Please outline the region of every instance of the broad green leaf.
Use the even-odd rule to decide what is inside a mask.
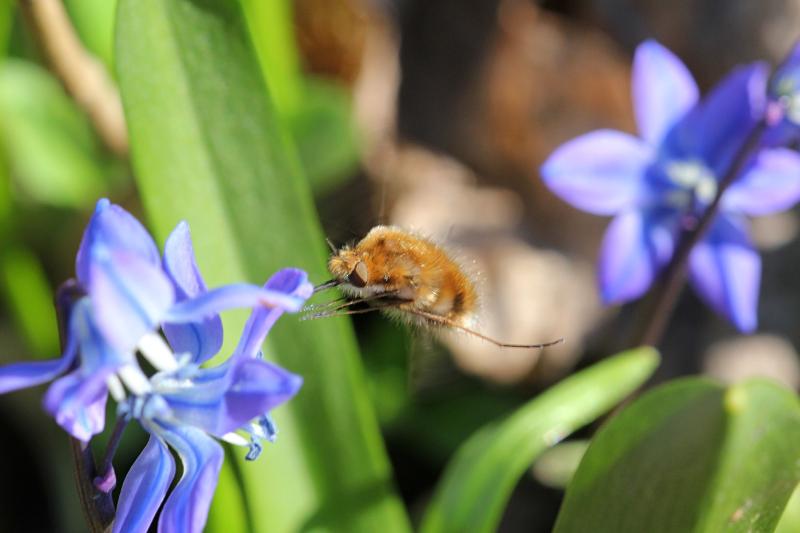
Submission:
[[[241,0],[245,16],[265,79],[278,116],[291,136],[297,148],[303,168],[315,194],[323,194],[339,184],[353,173],[358,163],[358,141],[351,113],[350,97],[345,89],[325,80],[305,75],[301,70],[294,30],[291,0]]]
[[[293,8],[291,0],[240,0],[253,43],[275,109],[279,115],[286,116],[292,114],[302,103],[304,92],[302,74],[294,33]]]
[[[358,158],[358,141],[351,115],[351,107],[349,96],[344,89],[324,80],[309,78],[304,85],[304,96],[302,105],[297,107],[286,119],[288,127],[297,146],[302,163],[315,194],[323,194],[334,188],[352,175],[357,168]]]
[[[659,359],[657,353],[649,348],[641,348],[615,356],[573,375],[532,400],[504,420],[484,427],[462,445],[447,468],[426,514],[422,530],[428,533],[462,531],[481,532],[495,531],[507,501],[516,483],[540,453],[577,429],[594,420],[624,398],[644,382],[656,368]]]
[[[65,0],[65,4],[71,19],[85,47],[94,55],[101,59],[107,68],[111,68],[113,64],[113,46],[114,22],[117,0]]]
[[[15,223],[12,217],[13,207],[12,190],[10,172],[7,158],[3,150],[0,148],[0,242],[9,242]]]
[[[702,532],[773,531],[789,498],[800,479],[800,405],[794,393],[768,381],[752,380],[729,388],[698,378],[688,378],[664,385],[644,395],[613,419],[595,436],[568,489],[555,529],[557,533],[580,532]]]
[[[52,290],[46,278],[41,264],[36,256],[26,249],[18,246],[8,246],[6,242],[0,254],[0,282],[4,302],[10,309],[19,330],[23,335],[32,355],[41,358],[54,358],[59,352],[58,330],[53,307]]]
[[[226,457],[220,472],[219,480],[206,526],[206,531],[219,531],[227,533],[245,533],[249,531],[248,514],[246,508],[246,504],[241,485],[237,475],[237,466],[228,445],[226,448]],[[234,450],[233,453],[237,453],[241,450]]]
[[[236,0],[120,0],[118,8],[116,62],[130,134],[134,167],[145,206],[157,235],[162,239],[181,218],[191,224],[199,263],[211,286],[246,279],[261,283],[278,268],[294,265],[308,270],[315,283],[326,280],[326,251],[309,190],[293,152],[271,108]],[[259,461],[240,465],[253,527],[258,531],[293,531],[314,527],[342,531],[406,531],[409,522],[393,489],[390,468],[368,396],[351,326],[343,319],[300,322],[292,315],[280,320],[267,341],[267,355],[304,377],[305,385],[297,397],[274,413],[282,433],[276,445],[267,447]],[[226,323],[229,345],[240,332]]]
[[[86,207],[92,205],[105,189],[109,165],[98,144],[87,119],[69,98],[55,79],[45,70],[32,63],[20,60],[7,60],[0,65],[0,137],[16,184],[26,195],[39,202],[62,207]]]
[[[800,531],[800,486],[797,486],[793,492],[775,529],[775,533],[795,533]]]
[[[4,57],[7,53],[9,44],[15,9],[15,2],[11,0],[0,1],[0,57]]]

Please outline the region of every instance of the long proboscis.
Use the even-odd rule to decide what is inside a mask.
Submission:
[[[314,287],[313,293],[315,293],[335,287],[342,284],[344,281],[337,279],[332,279],[328,281]]]

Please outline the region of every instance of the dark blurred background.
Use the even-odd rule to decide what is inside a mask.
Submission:
[[[456,446],[480,426],[510,411],[566,375],[622,348],[637,316],[636,302],[620,309],[601,309],[595,289],[594,261],[607,220],[582,213],[559,201],[540,183],[538,167],[556,145],[595,128],[635,129],[628,90],[633,48],[644,39],[655,38],[680,55],[706,91],[736,64],[761,59],[777,63],[800,34],[799,0],[677,0],[673,2],[608,0],[394,0],[296,0],[292,5],[301,69],[346,95],[347,117],[355,132],[355,149],[330,172],[312,175],[318,206],[327,235],[337,244],[356,240],[379,222],[409,227],[438,239],[464,263],[476,279],[482,295],[481,332],[513,342],[541,342],[564,336],[569,342],[547,351],[501,350],[464,336],[440,339],[404,329],[378,316],[354,316],[376,410],[384,430],[399,489],[414,518],[418,517]],[[0,198],[2,260],[0,276],[0,362],[58,353],[49,292],[70,275],[80,234],[97,196],[103,193],[141,215],[127,160],[104,149],[84,120],[69,115],[48,127],[53,136],[84,135],[85,145],[64,157],[26,123],[37,118],[36,94],[26,99],[6,68],[0,75],[0,134],[3,162]],[[771,376],[796,389],[800,381],[797,351],[800,310],[800,247],[796,212],[760,218],[752,230],[764,262],[758,334],[744,337],[702,305],[690,291],[684,291],[662,345],[664,359],[655,381],[701,372],[727,382],[755,374]],[[67,439],[40,410],[41,389],[0,398],[0,422],[4,435],[0,449],[0,531],[81,531],[82,524],[70,475]],[[500,527],[503,532],[550,531],[563,494],[558,481],[533,472],[521,480]],[[30,77],[40,93],[66,107],[57,80],[45,78],[43,55],[9,2],[7,62]],[[76,197],[48,195],[35,181],[52,169],[46,165],[96,174],[96,182],[65,185],[85,191]],[[89,49],[102,59],[111,46],[87,29],[80,35]],[[54,160],[28,162],[25,147],[32,135]],[[131,430],[119,454],[131,462],[144,436]],[[81,31],[81,2],[66,2],[77,28]],[[317,127],[311,114],[306,128]],[[591,427],[576,436],[590,437]],[[103,59],[110,72],[114,61]]]

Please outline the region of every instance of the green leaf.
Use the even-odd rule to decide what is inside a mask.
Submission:
[[[698,378],[688,378],[664,385],[644,395],[613,419],[595,436],[568,489],[555,529],[557,533],[592,531],[597,532],[666,532],[773,531],[785,505],[800,478],[800,405],[794,393],[768,381],[754,380],[729,388]]]
[[[58,330],[53,307],[52,291],[38,258],[28,250],[19,246],[8,246],[0,254],[0,283],[3,289],[5,303],[10,309],[19,330],[23,335],[32,354],[39,358],[54,358],[59,352]]]
[[[226,447],[226,459],[222,466],[217,487],[205,529],[207,531],[223,531],[227,533],[246,533],[250,528],[248,523],[246,505],[241,485],[237,477],[236,466],[228,445]],[[234,453],[239,452],[235,449]]]
[[[240,0],[246,20],[271,99],[277,112],[281,117],[293,114],[302,104],[304,90],[302,72],[294,34],[293,5],[292,0]]]
[[[267,86],[278,116],[295,143],[306,175],[315,193],[324,194],[352,175],[358,164],[358,139],[352,118],[350,96],[344,88],[323,79],[306,76],[301,69],[294,31],[291,0],[241,0],[245,16]]]
[[[1,2],[0,3],[0,57],[5,57],[8,51],[8,49],[14,17],[16,3],[10,0],[6,0]]]
[[[7,60],[0,65],[0,139],[3,143],[15,182],[24,193],[38,202],[63,207],[89,207],[105,189],[108,161],[102,153],[87,119],[69,98],[58,83],[48,72],[32,63],[20,60]]]
[[[71,19],[85,47],[93,54],[102,60],[107,68],[111,68],[113,64],[113,46],[114,18],[117,4],[117,0],[65,0],[65,4]]]
[[[775,529],[775,533],[795,533],[800,531],[800,486],[797,486],[793,492]]]
[[[316,283],[326,280],[326,249],[309,190],[293,152],[269,102],[236,0],[121,0],[118,6],[116,64],[130,133],[134,167],[145,206],[156,233],[162,240],[180,219],[189,220],[201,267],[211,286],[246,279],[261,283],[278,268],[293,265],[307,270]],[[258,531],[292,531],[315,527],[343,531],[407,531],[408,520],[392,486],[391,472],[368,395],[351,325],[344,319],[305,321],[289,316],[279,321],[268,340],[267,355],[306,379],[298,396],[274,414],[282,433],[276,445],[267,448],[259,461],[240,464],[253,527]],[[226,329],[229,346],[239,332],[228,319]]]
[[[287,117],[288,127],[297,146],[304,168],[315,194],[324,194],[339,185],[353,174],[357,167],[358,159],[358,141],[351,115],[350,97],[344,89],[321,79],[309,78],[305,85],[303,104]]]
[[[659,359],[657,353],[649,348],[641,348],[617,355],[569,377],[523,406],[506,419],[483,428],[462,445],[448,467],[426,514],[422,530],[429,533],[459,531],[486,532],[496,530],[505,505],[516,483],[539,454],[577,429],[592,421],[615,405],[643,383],[655,369]]]

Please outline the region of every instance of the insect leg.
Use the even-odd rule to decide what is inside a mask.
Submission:
[[[300,320],[311,320],[315,319],[357,314],[361,314],[388,308],[397,307],[404,303],[408,303],[409,300],[398,299],[392,296],[388,296],[383,294],[372,297],[365,298],[348,302],[332,309],[305,315]],[[357,303],[363,303],[365,302],[373,302],[369,307],[362,309],[346,309],[349,305]]]
[[[445,317],[417,309],[410,308],[403,311],[422,317],[438,324],[460,330],[500,347],[505,348],[523,348],[527,349],[538,348],[542,348],[558,344],[564,342],[564,337],[544,343],[534,344],[516,344],[506,343],[487,336],[471,329],[456,323]]]
[[[337,305],[347,300],[347,297],[343,296],[330,301],[317,304],[311,304],[303,307],[303,311],[309,312],[313,311],[317,311],[332,307],[332,306]]]

